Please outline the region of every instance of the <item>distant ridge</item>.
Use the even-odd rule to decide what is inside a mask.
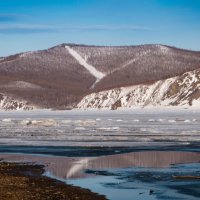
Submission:
[[[192,106],[193,99],[198,100],[198,77],[200,66],[200,52],[181,49],[164,45],[155,45],[119,46],[98,46],[90,45],[68,44],[64,43],[45,50],[21,53],[3,58],[0,58],[0,94],[5,98],[0,100],[0,109],[11,109],[15,109],[14,103],[11,108],[6,105],[5,99],[20,100],[27,106],[21,106],[22,109],[28,106],[32,108],[70,109],[78,106],[87,108],[94,107],[93,102],[90,95],[90,100],[91,106],[80,106],[80,102],[83,102],[84,97],[91,94],[101,94],[102,91],[109,91],[114,95],[106,98],[105,93],[102,97],[98,96],[99,102],[98,107],[101,108],[106,101],[114,102],[107,107],[111,109],[117,100],[118,107],[123,106],[123,102],[119,103],[119,98],[126,97],[129,98],[134,96],[134,94],[129,95],[120,91],[120,97],[115,93],[121,88],[140,87],[141,91],[138,95],[145,96],[144,87],[150,87],[160,81],[164,81],[174,77],[175,82],[171,83],[175,86],[169,85],[164,95],[175,95],[180,93],[180,89],[184,89],[183,85],[178,85],[177,80],[192,80],[191,84],[193,92],[189,90],[187,94],[182,93],[181,99],[181,103],[184,98],[191,100],[187,104]],[[169,105],[179,105],[180,102],[173,102],[169,101]],[[194,80],[191,78],[191,73],[196,77]],[[165,97],[163,97],[160,102],[164,101]],[[15,86],[15,83],[20,83]]]

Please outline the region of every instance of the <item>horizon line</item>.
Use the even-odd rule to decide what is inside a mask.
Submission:
[[[90,44],[78,43],[71,42],[67,43],[61,43],[51,46],[52,47],[43,48],[35,50],[31,50],[23,51],[7,55],[7,56],[0,56],[1,59],[4,58],[17,55],[23,54],[29,52],[33,52],[33,53],[38,51],[42,51],[54,48],[61,46],[67,45],[70,46],[75,46],[92,47],[104,47],[109,48],[116,47],[114,48],[126,47],[130,47],[147,46],[163,46],[180,50],[194,52],[200,52],[200,50],[189,49],[175,46],[166,44],[158,43],[152,43],[138,44],[132,45],[134,44],[120,45],[100,45]]]

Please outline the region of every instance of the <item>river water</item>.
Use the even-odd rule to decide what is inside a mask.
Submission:
[[[71,184],[90,189],[95,192],[106,195],[108,199],[112,200],[153,199],[186,199],[195,200],[200,198],[200,183],[199,179],[195,179],[177,178],[180,177],[200,177],[200,128],[199,124],[200,120],[200,112],[192,110],[167,110],[163,111],[145,110],[134,110],[130,111],[93,111],[89,112],[73,111],[59,111],[54,112],[50,111],[16,112],[4,112],[0,113],[0,157],[6,161],[27,162],[32,162],[46,165],[46,175]]]

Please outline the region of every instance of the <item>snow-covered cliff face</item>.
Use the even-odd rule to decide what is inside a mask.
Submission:
[[[24,101],[25,100],[16,99],[12,97],[4,95],[5,94],[0,94],[0,110],[32,110],[37,107],[35,107],[30,105],[29,106],[28,102]]]
[[[108,90],[97,93],[93,93],[84,97],[81,102],[76,107],[83,109],[100,108],[98,109],[104,108],[113,109],[122,108],[154,106],[196,106],[200,105],[200,71],[198,70],[188,72],[183,74],[183,75],[171,78],[165,80],[161,80],[149,85],[142,85],[142,84],[134,86],[115,88],[117,89]]]

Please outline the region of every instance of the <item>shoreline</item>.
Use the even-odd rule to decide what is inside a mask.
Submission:
[[[37,196],[33,198],[17,198],[16,200],[23,199],[27,200],[31,199],[46,200],[68,200],[72,199],[87,200],[102,200],[106,198],[114,200],[118,199],[119,200],[123,199],[123,194],[127,193],[127,200],[132,200],[132,198],[141,199],[141,196],[148,200],[152,194],[152,199],[162,199],[162,194],[175,197],[185,197],[185,195],[189,195],[192,197],[197,195],[199,197],[197,190],[199,187],[199,164],[199,150],[195,153],[185,151],[183,148],[181,152],[177,150],[177,152],[169,151],[170,152],[157,151],[141,152],[135,151],[135,153],[106,156],[100,156],[96,158],[91,157],[74,157],[62,158],[62,156],[56,157],[47,155],[47,157],[32,155],[23,155],[19,156],[10,154],[6,155],[0,155],[1,161],[6,163],[6,172],[9,171],[10,166],[13,165],[14,170],[17,175],[24,178],[36,178],[38,174],[47,177],[42,181],[37,181],[34,186],[40,186],[35,188],[30,185],[29,183],[28,188],[23,187],[23,190],[27,191],[30,196],[30,190],[34,193],[32,194],[38,193],[42,195],[41,198]],[[64,184],[68,189],[64,189],[71,193],[74,184],[75,188],[82,191],[75,191],[76,196],[83,193],[93,191],[93,196],[82,198],[72,198],[49,196],[52,194],[62,194],[61,186],[59,186]],[[47,180],[50,180],[50,183],[56,182],[56,187],[52,188]],[[0,199],[6,200],[8,199],[15,200],[15,199],[8,197],[3,199],[0,192]],[[17,182],[23,185],[23,178],[22,181],[17,180]],[[179,191],[175,186],[180,183]],[[13,188],[14,182],[10,186],[5,188]],[[193,192],[186,193],[187,189],[191,190]],[[0,174],[2,174],[1,167],[1,162],[0,165]],[[160,181],[164,181],[162,185],[160,185]],[[149,193],[153,188],[153,194]],[[12,179],[12,169],[10,173]],[[13,191],[16,191],[15,186]],[[105,196],[102,196],[97,194],[101,194]],[[116,188],[120,189],[119,192]],[[19,163],[17,165],[13,163]],[[86,190],[81,188],[87,188]]]
[[[133,112],[173,112],[192,111],[200,111],[200,107],[198,106],[148,106],[144,107],[140,106],[135,106],[137,107],[121,107],[117,109],[114,110],[109,108],[82,108],[64,109],[60,109],[48,108],[50,109],[43,108],[39,108],[28,110],[24,109],[14,110],[16,109],[11,110],[7,110],[3,109],[0,108],[0,112],[5,113],[38,113],[36,112],[42,113],[40,112],[46,113],[50,112],[55,113],[78,113],[76,112],[83,113],[90,113],[97,112],[102,113],[100,112],[115,113]]]
[[[195,142],[186,144],[176,143],[169,145],[168,144],[163,142],[163,145],[158,144],[156,145],[152,143],[148,145],[134,146],[79,146],[43,146],[37,145],[39,146],[17,145],[10,145],[0,144],[0,155],[3,154],[24,155],[34,155],[49,156],[70,157],[89,157],[104,156],[127,153],[138,152],[143,151],[141,152],[150,151],[163,151],[163,152],[167,151],[192,152],[200,152],[199,147],[200,149],[200,144],[199,142]]]
[[[16,200],[20,199],[27,200],[35,200],[33,199],[42,200],[73,200],[77,199],[82,200],[106,200],[105,196],[94,193],[87,189],[84,189],[79,187],[66,184],[58,180],[50,178],[51,177],[44,176],[45,170],[44,165],[39,165],[32,163],[21,163],[3,162],[1,159],[0,166],[0,180],[1,184],[0,191],[0,200]]]

